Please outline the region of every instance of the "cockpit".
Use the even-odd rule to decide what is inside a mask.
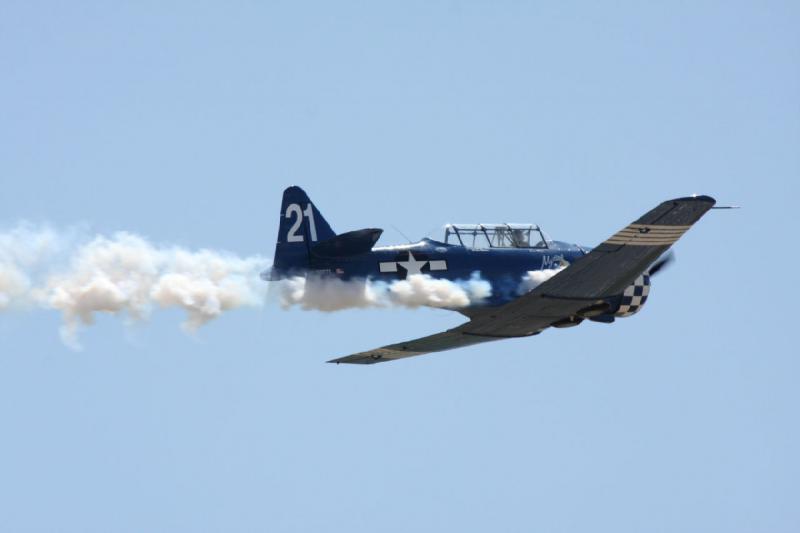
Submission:
[[[494,249],[498,248],[511,249],[549,248],[552,241],[538,226],[530,224],[449,224],[445,226],[445,243],[464,246],[471,249]]]

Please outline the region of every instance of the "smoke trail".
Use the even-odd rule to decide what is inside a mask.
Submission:
[[[134,234],[121,232],[110,237],[98,236],[83,242],[67,233],[21,225],[0,235],[0,309],[35,306],[57,310],[61,313],[64,321],[61,332],[62,339],[71,347],[78,348],[77,335],[80,326],[92,324],[97,313],[110,313],[134,321],[146,319],[154,307],[183,309],[187,316],[182,326],[190,332],[228,310],[244,306],[257,306],[263,304],[266,288],[257,275],[268,263],[261,257],[240,258],[232,254],[208,250],[190,251],[175,246],[159,247]]]
[[[348,308],[387,307],[399,306],[413,308],[425,306],[454,309],[481,302],[491,296],[491,284],[475,275],[467,280],[452,281],[441,279],[435,279],[427,275],[414,274],[403,280],[399,280],[389,283],[370,280],[345,280],[310,277],[295,277],[278,282],[279,295],[282,307],[298,306],[305,310],[335,311]]]
[[[4,310],[23,297],[28,292],[29,284],[27,277],[18,269],[12,265],[0,264],[0,310]]]
[[[157,246],[140,236],[126,232],[88,238],[86,231],[74,230],[58,232],[48,228],[22,224],[8,231],[0,232],[0,311],[35,307],[56,310],[62,315],[61,337],[67,345],[79,350],[78,335],[80,328],[93,324],[97,314],[110,314],[131,322],[147,319],[155,308],[180,308],[187,314],[182,328],[192,331],[229,310],[263,305],[270,284],[284,308],[296,306],[308,310],[334,311],[353,307],[421,307],[459,308],[491,297],[491,285],[475,275],[470,279],[454,282],[418,275],[390,283],[367,280],[343,281],[335,278],[297,277],[268,284],[258,274],[269,266],[269,261],[260,256],[240,257],[230,253],[208,250],[191,251],[177,246]]]
[[[141,237],[128,233],[118,233],[109,238],[99,236],[76,250],[67,272],[49,275],[43,287],[35,292],[36,299],[51,308],[60,310],[66,322],[61,334],[68,343],[74,344],[77,326],[93,324],[95,313],[104,312],[127,315],[132,321],[146,318],[154,305],[164,308],[182,308],[188,316],[182,326],[190,332],[226,311],[244,306],[256,306],[262,304],[264,287],[257,274],[267,263],[261,257],[240,258],[228,253],[205,250],[193,252],[177,247],[155,247]]]
[[[49,228],[36,228],[28,224],[21,224],[6,232],[0,233],[0,311],[16,307],[23,307],[31,304],[31,275],[37,272],[41,266],[51,260],[53,256],[59,252],[68,236],[61,237]]]

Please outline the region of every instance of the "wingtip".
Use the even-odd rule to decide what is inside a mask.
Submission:
[[[701,195],[693,194],[693,195],[681,198],[677,198],[672,201],[692,201],[708,203],[715,204],[716,202],[715,198],[707,195]]]

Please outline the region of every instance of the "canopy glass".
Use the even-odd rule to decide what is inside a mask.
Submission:
[[[528,224],[513,224],[503,223],[501,224],[449,224],[445,226],[445,243],[464,246],[471,249],[516,248],[548,248],[548,242],[552,240],[536,225]]]

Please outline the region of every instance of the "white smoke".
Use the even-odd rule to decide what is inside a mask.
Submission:
[[[294,277],[277,283],[281,305],[285,308],[297,306],[307,310],[336,311],[348,308],[387,307],[399,306],[413,308],[424,306],[455,309],[482,302],[491,296],[491,284],[475,275],[467,280],[452,281],[432,278],[428,275],[414,274],[403,280],[399,280],[389,283],[366,279],[342,281],[343,280],[314,277]]]
[[[569,265],[563,265],[554,269],[546,269],[534,271],[528,271],[523,277],[517,291],[521,295],[531,291],[560,272]]]
[[[29,282],[26,276],[12,264],[7,265],[0,263],[0,310],[4,310],[20,300],[27,293],[29,286]]]
[[[67,345],[78,348],[77,333],[81,325],[91,325],[98,313],[110,313],[134,321],[146,319],[154,308],[181,308],[188,315],[182,326],[191,331],[228,310],[246,306],[258,306],[263,303],[266,287],[257,275],[269,263],[262,257],[240,258],[232,254],[208,250],[190,251],[174,246],[156,246],[139,236],[121,231],[109,237],[99,236],[81,241],[72,235],[23,225],[0,234],[0,310],[16,307],[37,306],[61,311],[64,323],[60,332]]]
[[[65,321],[62,333],[66,341],[74,344],[77,326],[93,324],[95,313],[102,312],[125,315],[132,320],[146,319],[154,305],[163,308],[181,308],[188,315],[182,326],[190,332],[226,311],[244,306],[259,306],[263,301],[264,287],[257,273],[266,266],[266,261],[259,257],[241,259],[229,253],[202,250],[194,252],[177,247],[156,247],[141,237],[128,233],[118,233],[109,238],[99,236],[79,248],[73,256],[68,271],[48,276],[43,287],[35,292],[36,300],[51,308],[61,311]]]
[[[230,253],[207,250],[192,251],[176,246],[158,246],[135,234],[122,232],[107,236],[87,237],[85,231],[58,232],[48,228],[23,224],[0,234],[0,311],[35,307],[56,310],[62,315],[61,337],[67,345],[79,349],[78,334],[81,327],[92,325],[98,315],[107,314],[122,317],[126,322],[145,321],[156,308],[177,308],[186,312],[183,328],[191,332],[230,309],[263,306],[269,285],[273,285],[283,306],[328,311],[359,307],[420,307],[461,308],[491,297],[491,285],[475,275],[470,279],[454,282],[418,275],[389,283],[365,280],[343,281],[335,278],[297,277],[266,284],[258,274],[270,265],[265,258],[257,256],[243,258]]]
[[[29,224],[20,224],[16,227],[6,232],[0,232],[0,311],[15,307],[22,307],[32,304],[31,295],[32,276],[62,248],[62,244],[69,239],[68,235],[60,236],[50,228],[36,228]]]

